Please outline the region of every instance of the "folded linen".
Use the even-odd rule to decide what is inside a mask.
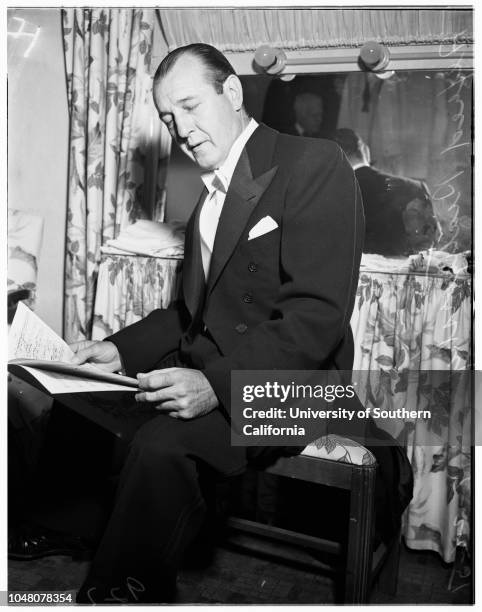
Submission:
[[[144,256],[153,258],[172,259],[183,259],[184,254],[184,250],[183,246],[175,247],[168,247],[165,249],[158,249],[154,251],[147,251],[145,252],[140,249],[135,252],[104,245],[100,250],[102,254],[109,255],[140,256]]]
[[[419,273],[464,275],[468,273],[468,261],[465,253],[458,253],[452,254],[440,250],[428,249],[407,257],[387,257],[377,254],[363,254],[360,266],[360,271],[375,271],[391,273]]]
[[[184,251],[184,226],[181,222],[175,221],[167,223],[156,222],[147,220],[139,220],[122,231],[116,239],[107,240],[106,246],[101,249],[102,252],[112,252],[112,248],[125,254],[136,254],[145,255],[153,257],[178,257],[182,255]]]

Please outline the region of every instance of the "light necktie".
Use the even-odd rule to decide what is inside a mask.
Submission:
[[[208,278],[210,264],[216,232],[224,201],[225,189],[223,184],[219,177],[215,176],[212,181],[211,185],[213,189],[204,202],[200,215],[199,226],[201,242],[201,248],[202,260],[205,278]]]

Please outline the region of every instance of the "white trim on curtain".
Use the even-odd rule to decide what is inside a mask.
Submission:
[[[259,45],[267,43],[290,50],[342,47],[357,47],[372,39],[389,45],[432,44],[469,43],[473,42],[473,19],[471,10],[362,9],[191,9],[162,9],[159,14],[169,49],[196,42],[211,43],[224,52],[254,51]]]

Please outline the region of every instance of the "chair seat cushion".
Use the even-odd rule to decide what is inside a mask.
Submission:
[[[356,465],[373,465],[377,461],[371,451],[356,441],[333,434],[329,434],[316,440],[305,447],[301,454],[308,456],[320,458],[328,460],[348,463]]]

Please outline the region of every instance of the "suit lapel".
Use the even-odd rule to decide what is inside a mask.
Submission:
[[[239,159],[228,189],[217,229],[210,266],[207,288],[207,294],[209,295],[236,246],[243,232],[251,214],[273,179],[277,170],[277,166],[271,167],[272,155],[277,133],[261,124],[249,140]]]
[[[204,297],[205,283],[202,261],[199,228],[199,217],[201,209],[208,191],[204,187],[195,209],[186,227],[184,263],[183,266],[183,290],[185,303],[193,319]]]

